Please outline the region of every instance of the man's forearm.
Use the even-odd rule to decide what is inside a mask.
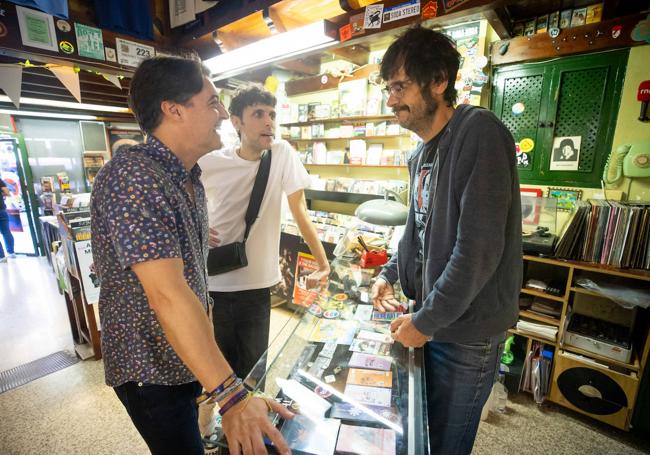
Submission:
[[[189,287],[185,286],[172,294],[162,293],[149,297],[149,302],[155,313],[172,347],[184,363],[197,378],[206,390],[212,390],[222,383],[233,371],[223,356],[215,341],[213,330],[208,317],[197,297]]]
[[[312,255],[315,257],[320,269],[323,270],[329,269],[329,263],[327,256],[314,226],[309,219],[300,221],[296,220],[301,234],[308,246]]]

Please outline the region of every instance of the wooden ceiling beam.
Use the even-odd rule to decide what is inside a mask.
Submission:
[[[287,61],[281,63],[276,66],[286,70],[310,76],[314,76],[320,74],[320,59],[308,59],[299,59]]]
[[[504,8],[496,8],[492,10],[487,10],[483,12],[484,16],[492,28],[493,28],[500,39],[506,39],[511,37],[510,30],[512,30],[512,25],[511,21],[506,12]]]

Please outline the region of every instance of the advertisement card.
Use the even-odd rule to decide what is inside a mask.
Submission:
[[[349,384],[377,387],[381,387],[392,388],[392,372],[388,371],[381,371],[362,369],[351,368],[348,373],[347,382]]]
[[[385,419],[392,423],[399,424],[400,420],[400,416],[395,407],[384,407],[368,405],[364,405],[365,410],[351,403],[340,402],[342,403],[333,403],[329,417],[343,420],[361,422],[374,423],[381,422],[381,419]]]
[[[351,400],[367,405],[373,405],[386,407],[390,406],[391,400],[391,389],[387,388],[372,387],[348,384],[345,388],[345,396]]]
[[[354,352],[351,357],[348,363],[350,367],[361,368],[365,368],[384,371],[388,371],[391,369],[392,361],[391,357],[385,357],[366,354],[358,352]]]
[[[382,429],[366,427],[353,426],[342,424],[340,428],[339,435],[336,447],[336,451],[344,454],[383,455],[394,455],[396,448],[396,436],[394,431],[389,429]]]

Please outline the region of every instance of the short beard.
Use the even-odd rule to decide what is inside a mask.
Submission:
[[[439,104],[433,97],[430,91],[426,85],[425,87],[420,87],[420,91],[426,107],[425,110],[425,115],[429,117],[433,117],[438,110]]]

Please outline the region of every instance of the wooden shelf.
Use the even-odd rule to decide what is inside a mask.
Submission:
[[[402,169],[402,168],[406,169],[407,167],[406,165],[400,166],[390,166],[374,165],[352,164],[321,164],[305,163],[304,166],[319,167],[342,167],[365,168],[381,168]]]
[[[522,288],[520,293],[522,293],[539,297],[551,300],[560,302],[564,302],[564,298],[563,297],[554,295],[531,289],[526,288]]]
[[[332,118],[318,119],[302,122],[297,122],[281,124],[280,126],[283,127],[310,126],[309,125],[325,123],[361,123],[371,121],[383,121],[396,120],[395,115],[391,114],[389,115],[367,116],[360,116],[344,117]]]
[[[593,291],[591,291],[587,289],[576,287],[571,287],[570,290],[575,293],[587,295],[602,298],[608,299],[610,298],[604,295],[604,294]]]
[[[523,258],[528,261],[545,263],[556,266],[568,267],[572,267],[576,269],[617,276],[642,280],[650,281],[650,271],[634,269],[621,269],[606,265],[561,259],[558,259],[524,255]]]
[[[507,329],[509,333],[517,335],[535,340],[551,345],[555,345],[557,340],[550,338],[546,338],[539,335],[534,334],[517,330],[516,328]]]
[[[520,317],[524,317],[526,318],[535,320],[552,326],[559,327],[560,323],[560,320],[549,316],[545,316],[528,310],[521,310],[519,313]]]
[[[633,351],[632,356],[632,363],[625,363],[588,351],[575,347],[563,343],[560,347],[564,350],[570,352],[601,361],[608,364],[628,369],[634,371],[639,371],[640,367],[638,356],[637,356],[635,351]]]
[[[375,140],[395,138],[410,138],[410,135],[398,134],[400,135],[393,135],[371,136],[362,136],[340,137],[326,137],[306,139],[293,139],[288,137],[281,138],[287,141],[302,142],[313,142],[334,141],[338,141],[360,139],[366,139]]]

